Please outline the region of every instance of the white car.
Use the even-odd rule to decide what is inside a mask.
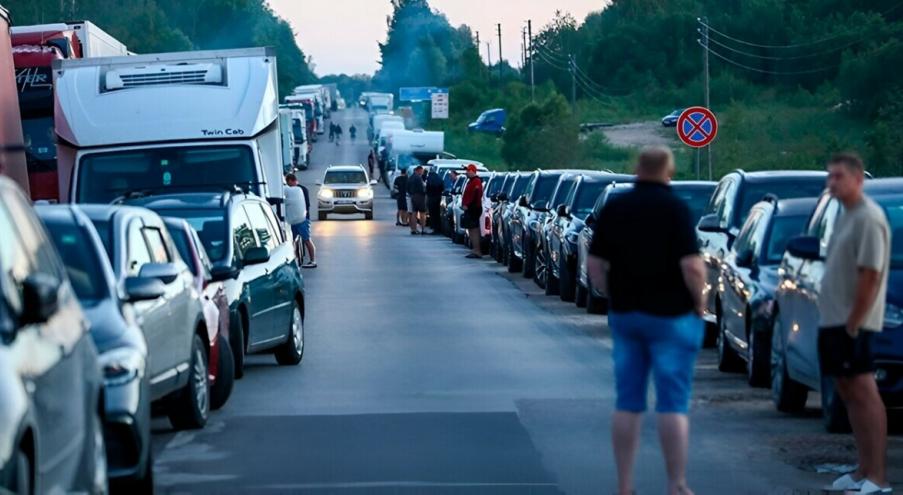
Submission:
[[[373,199],[374,195],[373,186],[378,182],[369,178],[367,171],[363,165],[345,165],[341,166],[331,166],[326,170],[323,180],[316,183],[320,188],[317,195],[318,199],[318,220],[326,220],[329,213],[348,214],[364,214],[367,220],[373,220]]]
[[[455,197],[453,205],[453,234],[452,239],[457,243],[464,243],[468,232],[461,225],[461,218],[463,214],[463,207],[462,203],[463,193]],[[486,220],[490,206],[485,195],[486,186],[493,173],[480,171],[476,174],[483,181],[484,187],[484,194],[481,199],[483,212],[480,221],[481,230],[484,237],[491,234],[491,229],[486,228]],[[464,184],[462,191],[466,190],[468,179]]]

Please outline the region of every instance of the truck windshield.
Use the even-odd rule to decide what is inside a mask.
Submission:
[[[90,154],[82,157],[79,163],[76,198],[77,203],[108,203],[122,196],[175,192],[200,191],[218,191],[238,185],[244,188],[258,184],[255,164],[250,148],[243,145],[229,146],[207,146],[152,148]]]

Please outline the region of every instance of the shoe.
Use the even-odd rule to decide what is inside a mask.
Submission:
[[[851,474],[845,474],[831,482],[833,483],[824,489],[827,491],[858,491],[866,480],[865,479],[857,480],[854,479]]]
[[[317,267],[317,263],[313,261],[308,261],[302,265],[302,268],[315,268]]]
[[[893,494],[893,488],[889,486],[887,487],[882,487],[878,485],[870,480],[866,479],[861,480],[861,485],[855,493],[862,494]]]
[[[420,234],[416,231],[411,231],[411,235],[418,235]]]

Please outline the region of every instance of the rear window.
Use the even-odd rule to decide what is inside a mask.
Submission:
[[[781,199],[790,199],[812,197],[818,197],[825,188],[825,178],[819,177],[810,178],[791,178],[781,181],[770,181],[762,183],[747,183],[741,192],[741,197],[739,203],[739,209],[735,213],[736,221],[733,225],[743,225],[753,205],[762,200],[766,194],[772,194]]]
[[[325,174],[324,184],[358,184],[367,183],[366,174],[362,171],[332,171]]]
[[[76,224],[65,222],[45,222],[50,236],[60,255],[65,267],[72,286],[79,300],[85,304],[93,304],[101,300],[108,291],[103,275],[101,262],[86,232]]]
[[[161,216],[181,218],[187,221],[191,227],[195,229],[210,259],[214,261],[219,261],[225,258],[227,253],[227,242],[231,241],[227,233],[227,225],[224,211],[215,209],[174,209],[170,210],[157,210]],[[186,263],[190,263],[184,254],[182,248],[178,246],[180,241],[176,240],[177,247]]]

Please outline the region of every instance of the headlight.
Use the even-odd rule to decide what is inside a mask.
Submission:
[[[893,304],[887,303],[885,309],[884,328],[896,328],[903,325],[903,310],[899,307]]]
[[[334,193],[331,189],[323,188],[319,190],[319,197],[322,199],[331,199],[334,197]]]
[[[374,194],[372,188],[362,188],[357,191],[357,198],[367,200],[372,199]]]
[[[127,383],[137,377],[143,376],[145,363],[144,358],[141,353],[132,348],[126,347],[111,350],[100,355],[98,360],[104,374],[105,383],[108,385],[119,385]]]

